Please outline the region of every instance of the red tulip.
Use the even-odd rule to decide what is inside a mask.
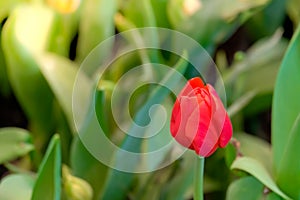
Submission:
[[[226,146],[232,136],[232,126],[227,113],[215,89],[209,84],[204,85],[203,81],[197,77],[190,80],[182,90],[177,98],[172,111],[171,122],[170,128],[172,136],[182,145],[195,151],[200,156],[207,157],[214,153],[218,147],[222,148]]]

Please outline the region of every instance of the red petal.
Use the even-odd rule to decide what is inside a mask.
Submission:
[[[232,136],[232,125],[230,119],[227,114],[224,124],[220,137],[219,141],[219,145],[222,149],[223,148],[227,145],[230,140]]]
[[[178,96],[178,97],[185,96],[189,96],[188,94],[192,92],[193,90],[197,88],[201,88],[204,87],[204,83],[203,82],[199,77],[195,77],[195,78],[190,79],[185,86],[181,91],[179,95]],[[192,95],[190,96],[196,96],[194,95],[196,94]]]
[[[205,86],[201,78],[197,77],[195,77],[191,79],[187,82],[191,85],[191,87],[194,89],[198,87],[203,88]]]
[[[196,135],[197,130],[197,126],[195,129],[191,129],[190,132],[186,132],[187,123],[189,118],[197,107],[198,102],[196,97],[191,98],[183,96],[183,97],[179,98],[178,100],[181,114],[175,115],[172,116],[171,127],[171,132],[173,137],[182,145],[188,148],[189,148],[193,149],[192,142],[193,142],[192,138],[186,136],[189,135]],[[177,105],[173,108],[177,109]]]
[[[200,110],[199,116],[200,120],[198,121],[199,125],[197,134],[193,142],[194,149],[196,150],[196,153],[202,156],[206,155],[211,149],[215,144],[211,144],[210,142],[214,140],[215,141],[217,141],[217,137],[216,139],[209,138],[213,135],[210,135],[208,132],[209,126],[211,122],[211,109],[210,102],[205,101],[207,100],[202,99],[199,104]],[[198,98],[201,98],[200,94],[199,96],[198,94]],[[206,96],[205,99],[207,99]]]
[[[219,145],[221,148],[225,147],[230,140],[232,136],[232,126],[230,120],[226,111],[221,100],[220,99],[217,93],[212,86],[208,84],[207,87],[208,85],[209,90],[213,97],[214,101],[216,105],[216,112],[215,112],[213,117],[217,126],[217,131],[216,129],[219,139]]]
[[[215,144],[215,145],[208,154],[204,155],[201,156],[205,157],[208,157],[212,155],[217,149],[218,148],[218,144]]]
[[[179,128],[180,120],[181,118],[180,105],[178,100],[176,100],[173,107],[171,118],[170,128],[171,134],[175,137],[176,134]]]

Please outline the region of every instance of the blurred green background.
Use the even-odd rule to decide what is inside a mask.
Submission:
[[[97,199],[156,199],[193,199],[194,153],[189,151],[169,166],[154,172],[138,174],[126,173],[111,169],[96,160],[86,149],[79,139],[73,122],[72,107],[72,91],[76,73],[86,56],[101,42],[117,33],[135,28],[148,27],[160,27],[179,31],[194,39],[205,48],[215,62],[222,76],[226,91],[227,109],[233,124],[234,137],[231,143],[224,149],[220,149],[212,156],[206,159],[204,185],[205,199],[250,200],[300,199],[300,160],[298,155],[300,143],[300,32],[297,28],[300,21],[300,0],[294,0],[81,0],[0,0],[0,165],[0,200],[52,199],[78,199],[82,200]],[[187,79],[197,75],[191,66],[180,62],[177,56],[161,51],[147,50],[143,56],[138,50],[117,60],[99,83],[95,98],[98,119],[108,137],[118,145],[128,145],[131,149],[142,144],[126,143],[126,136],[121,134],[114,120],[109,106],[113,87],[123,74],[132,68],[147,61],[166,64],[181,72]],[[142,110],[143,103],[154,101],[149,94],[157,89],[155,85],[139,88],[129,105],[133,117]],[[161,103],[170,110],[175,97],[162,90],[156,95],[167,96]],[[146,40],[157,43],[155,34]],[[137,42],[140,38],[134,35],[130,40]],[[110,46],[109,52],[115,47]]]

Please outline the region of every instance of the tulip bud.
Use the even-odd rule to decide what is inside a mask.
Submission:
[[[63,188],[66,199],[71,200],[91,200],[93,197],[93,192],[91,186],[85,181],[84,180],[71,175],[69,170],[67,166],[63,166],[62,172],[63,180]]]
[[[232,137],[232,126],[228,115],[216,91],[210,84],[205,85],[199,77],[189,80],[178,96],[174,105],[172,112],[170,129],[173,137],[182,145],[195,151],[200,156],[207,157],[214,153],[218,147],[224,148]]]

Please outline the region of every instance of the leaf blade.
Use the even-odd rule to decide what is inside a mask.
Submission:
[[[286,173],[283,169],[286,169],[286,163],[295,163],[295,159],[299,160],[298,156],[292,151],[298,151],[298,147],[296,145],[299,141],[292,141],[292,138],[296,139],[299,136],[300,132],[296,133],[292,131],[295,122],[300,112],[300,97],[296,91],[300,91],[299,77],[300,71],[300,59],[299,55],[300,51],[300,25],[291,40],[281,65],[276,81],[273,99],[272,114],[272,140],[275,176],[278,180],[279,187],[284,188],[284,191],[294,198],[299,198],[300,181],[299,180],[295,182],[297,188],[287,187],[286,186],[291,184],[289,179],[283,178]],[[293,170],[300,171],[300,165],[298,164],[294,166],[290,166]],[[291,154],[286,154],[285,152],[289,152]],[[287,109],[287,107],[291,108],[293,109]]]
[[[252,175],[256,178],[266,186],[274,192],[281,196],[285,199],[291,199],[279,189],[275,182],[267,171],[263,166],[261,163],[254,159],[249,157],[242,157],[236,159],[231,166],[231,169],[238,169],[247,172]]]
[[[61,191],[61,153],[60,140],[59,135],[55,134],[52,138],[42,162],[38,171],[38,176],[36,181],[34,187],[32,195],[32,200],[37,200],[41,198],[42,197],[46,200],[58,200],[60,199]]]

